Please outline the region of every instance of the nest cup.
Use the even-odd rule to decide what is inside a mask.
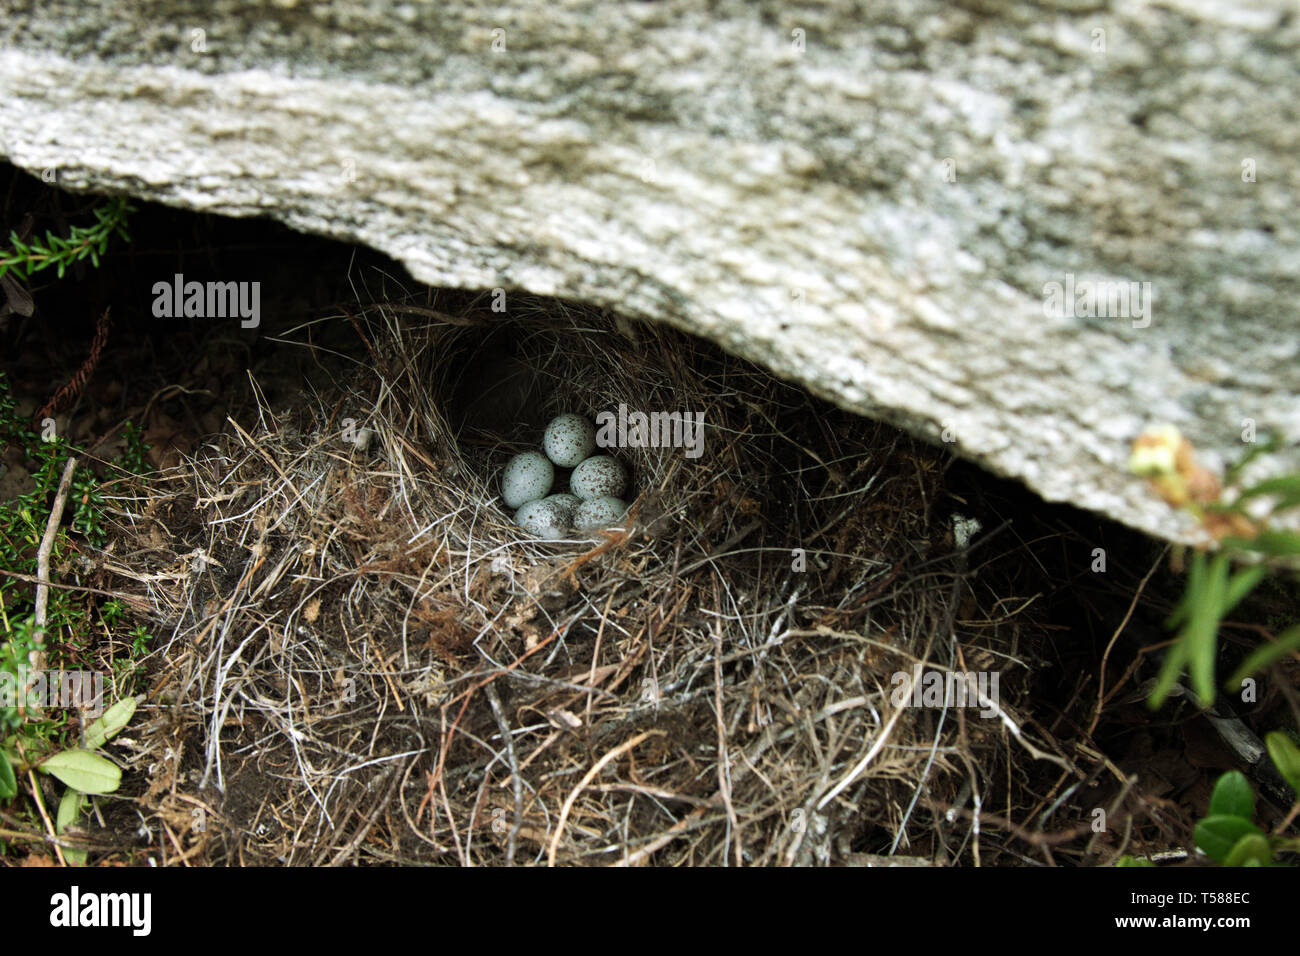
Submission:
[[[455,456],[461,468],[484,482],[498,521],[514,525],[513,512],[500,498],[500,475],[506,463],[518,452],[541,450],[545,425],[562,412],[577,413],[595,425],[598,412],[617,413],[620,404],[631,410],[677,411],[700,410],[701,396],[684,395],[676,383],[686,380],[664,341],[646,330],[635,341],[611,324],[551,319],[540,323],[496,319],[489,327],[449,327],[430,331],[431,345],[425,354],[435,357],[426,380],[431,383],[429,421],[442,420],[430,435],[437,450]],[[692,472],[681,467],[682,448],[597,447],[592,454],[614,456],[629,474],[625,497],[633,517],[646,510],[658,512],[658,506],[647,507],[651,500],[688,501],[692,496]],[[549,494],[568,491],[573,468],[555,465],[555,480]],[[590,539],[590,533],[572,532],[578,546]]]

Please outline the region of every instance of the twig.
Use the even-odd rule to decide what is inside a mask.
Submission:
[[[1099,683],[1096,707],[1091,721],[1086,732],[1088,737],[1091,737],[1099,721],[1101,713],[1108,696],[1104,693],[1105,689],[1106,669],[1110,653],[1122,632],[1127,625],[1149,580],[1162,561],[1168,550],[1167,545],[1140,582],[1124,617],[1115,630],[1104,652],[1099,669]],[[1123,684],[1122,680],[1112,693]]]
[[[92,594],[96,594],[121,600],[134,605],[140,610],[147,610],[147,605],[143,604],[138,595],[122,591],[112,591],[83,586],[54,582],[43,582],[50,588]],[[43,583],[38,577],[19,573],[0,568],[0,574],[10,578],[28,583],[39,584]]]
[[[705,811],[707,807],[698,807],[648,844],[630,855],[609,865],[619,868],[637,866],[647,857],[674,840],[680,833],[690,828]]]
[[[28,660],[33,676],[45,669],[44,649],[48,606],[50,557],[62,518],[77,458],[73,456],[68,459],[57,490],[56,496],[45,531],[38,549],[34,620],[35,626],[33,647],[28,656]],[[21,716],[25,711],[25,704],[30,684],[23,688],[18,709]]]
[[[512,737],[497,690],[494,683],[488,683],[484,688],[502,736],[511,773],[514,807],[514,821],[508,836],[506,854],[506,867],[513,866],[516,850],[517,836],[522,824],[522,813],[523,787]]]
[[[53,823],[50,818],[41,795],[39,785],[35,777],[34,771],[29,770],[28,774],[34,797],[41,816],[47,828],[50,840],[61,865],[68,866]]]
[[[30,768],[30,763],[21,739],[17,739],[17,747],[21,758],[24,763],[29,765],[28,776],[34,799],[41,817],[46,826],[50,840],[61,865],[65,867],[68,865],[62,850],[55,827],[48,814],[35,773]]]
[[[584,722],[586,731],[589,736],[591,723],[591,708],[596,689],[597,666],[602,642],[607,621],[614,598],[618,590],[616,585],[611,592],[598,628],[592,656],[592,661],[587,683],[591,689],[586,695],[585,718]],[[588,740],[588,749],[590,752],[590,744]]]
[[[66,408],[83,390],[87,381],[97,366],[106,343],[110,325],[109,309],[105,309],[97,322],[96,331],[88,357],[69,381],[56,392],[34,416],[34,421],[39,424],[41,420]]]
[[[907,706],[899,706],[877,734],[870,748],[849,773],[844,776],[835,787],[818,802],[817,807],[819,811],[848,787],[863,773],[871,762],[886,745],[894,727]],[[904,699],[911,691],[911,675],[906,675],[906,678],[898,694]]]
[[[68,459],[59,484],[56,496],[37,555],[37,574],[38,584],[35,600],[35,623],[38,639],[42,644],[46,625],[49,587],[49,568],[50,556],[65,507],[71,481],[78,459],[73,456]]]
[[[563,630],[556,630],[547,638],[523,654],[507,667],[493,672],[488,676],[445,704],[441,708],[444,725],[447,709],[459,699],[462,703],[456,717],[449,730],[444,731],[437,764],[429,780],[429,793],[417,811],[417,821],[423,811],[424,806],[432,797],[433,789],[441,780],[446,758],[456,734],[458,726],[467,709],[474,692],[490,683],[502,674],[512,671],[529,657],[543,649],[554,640],[562,635]]]
[[[722,640],[720,624],[715,620],[713,627],[714,659],[714,684],[717,749],[718,754],[717,775],[719,786],[719,794],[726,811],[730,830],[735,842],[734,847],[735,862],[738,867],[743,866],[743,852],[738,819],[731,798],[730,766],[727,748],[727,739],[724,714],[721,662],[722,654]]]
[[[328,866],[333,867],[340,866],[356,849],[372,828],[381,812],[387,808],[399,780],[403,778],[403,774],[397,772],[396,765],[390,765],[386,774],[389,778],[382,797],[375,805],[370,814],[358,828],[356,832],[346,845],[329,861]]]
[[[403,312],[410,314],[433,319],[446,324],[461,327],[480,327],[491,323],[491,319],[485,316],[471,318],[454,316],[439,310],[407,303],[391,301],[379,304],[378,308],[385,308],[395,312]],[[345,308],[349,318],[356,324],[352,313]]]
[[[578,796],[606,765],[651,736],[663,735],[667,732],[660,730],[652,730],[640,733],[607,753],[588,771],[570,793],[564,804],[548,849],[548,866],[553,868],[559,842],[562,837],[569,813]]]

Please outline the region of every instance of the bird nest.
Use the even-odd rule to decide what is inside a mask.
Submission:
[[[139,736],[150,775],[145,801],[169,828],[168,854],[212,863],[799,864],[861,861],[888,852],[942,862],[960,854],[945,835],[972,753],[1004,753],[1015,682],[1003,679],[1000,704],[984,714],[897,701],[900,675],[994,667],[996,629],[954,638],[965,559],[942,507],[946,454],[882,424],[841,411],[737,358],[678,332],[551,301],[513,299],[503,314],[487,298],[452,307],[427,295],[366,306],[292,336],[328,374],[289,403],[257,405],[123,505],[142,558],[136,590],[166,633],[148,700],[163,704]],[[556,543],[528,538],[499,499],[499,470],[513,453],[538,446],[544,421],[558,412],[619,412],[703,414],[702,445],[612,448],[631,473],[630,512],[621,527]]]

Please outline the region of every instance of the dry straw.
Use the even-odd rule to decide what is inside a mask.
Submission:
[[[1005,753],[1016,718],[1003,681],[1002,720],[891,704],[892,677],[922,659],[937,667],[974,667],[955,640],[962,567],[935,511],[945,456],[885,426],[841,412],[741,361],[680,333],[550,301],[512,299],[506,315],[478,303],[383,295],[374,304],[291,335],[329,375],[295,400],[272,407],[253,382],[256,403],[181,465],[144,486],[122,524],[142,559],[117,569],[168,630],[135,760],[150,773],[144,812],[164,827],[163,855],[192,862],[754,865],[847,862],[888,851],[944,861],[966,852],[943,812],[973,775],[976,813],[983,782],[969,755]],[[527,539],[500,503],[496,476],[511,453],[538,445],[546,418],[566,409],[592,415],[623,403],[631,409],[704,413],[704,454],[692,461],[678,448],[617,449],[632,476],[633,510],[624,528],[557,545]],[[1005,654],[985,664],[1015,669]]]

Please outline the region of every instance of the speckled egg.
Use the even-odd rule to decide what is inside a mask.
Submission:
[[[580,463],[573,471],[570,480],[570,491],[584,501],[607,496],[617,497],[623,493],[627,485],[627,475],[622,465],[612,457],[604,455],[589,457]]]
[[[507,507],[518,508],[527,503],[545,497],[550,490],[554,481],[554,467],[549,459],[541,453],[533,451],[519,454],[513,457],[504,468],[501,481],[502,496]]]
[[[596,446],[596,433],[594,425],[584,417],[573,413],[565,413],[554,418],[546,427],[543,438],[543,449],[551,461],[562,467],[574,467],[592,454]]]
[[[610,495],[583,501],[574,514],[574,526],[581,531],[589,531],[618,524],[622,519],[627,509],[627,504],[620,498]]]
[[[567,493],[555,493],[542,500],[551,503],[562,511],[568,524],[572,524],[574,514],[582,501],[574,495]]]
[[[555,500],[559,495],[525,503],[517,512],[515,518],[517,523],[526,531],[536,537],[546,539],[563,539],[571,529],[573,512],[567,508],[564,502]]]

